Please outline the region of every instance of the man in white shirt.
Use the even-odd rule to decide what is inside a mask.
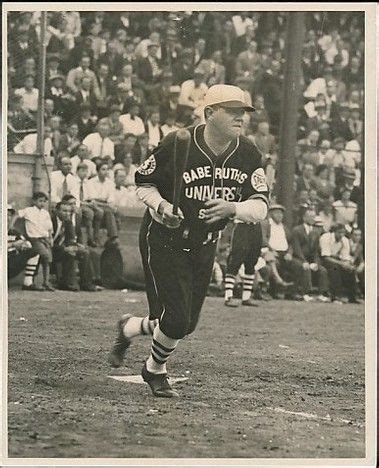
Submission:
[[[146,127],[146,132],[149,137],[149,149],[151,150],[155,148],[159,143],[163,135],[160,126],[160,116],[159,111],[153,110],[150,115],[150,119],[147,120]]]
[[[342,295],[345,293],[347,295],[349,303],[357,303],[356,295],[357,291],[356,278],[356,270],[351,261],[349,240],[345,237],[345,227],[341,224],[336,224],[331,230],[320,237],[320,251],[322,263],[328,272],[331,297],[332,301],[341,302]]]
[[[22,141],[19,142],[13,149],[14,153],[19,154],[37,154],[37,134],[33,133],[25,136]],[[51,128],[49,126],[45,126],[44,131],[45,140],[44,143],[44,156],[50,156],[52,149]]]
[[[50,177],[51,183],[51,202],[53,207],[58,203],[62,201],[63,196],[67,194],[73,194],[76,190],[77,183],[76,178],[72,175],[71,171],[72,167],[71,165],[71,161],[69,157],[62,157],[60,164],[61,169],[52,172]]]
[[[66,84],[69,89],[74,93],[80,90],[77,84],[85,76],[89,77],[91,80],[92,89],[97,97],[99,94],[99,88],[97,79],[95,73],[89,68],[91,60],[89,56],[83,56],[80,61],[80,66],[76,68],[70,70],[67,76]]]
[[[114,144],[112,140],[108,137],[110,130],[109,123],[107,119],[103,119],[99,121],[98,128],[98,132],[89,134],[83,141],[83,144],[86,145],[89,151],[91,159],[98,158],[102,158],[109,157],[114,161]]]
[[[34,87],[34,78],[31,74],[25,77],[24,87],[15,90],[15,94],[22,97],[22,109],[26,111],[30,111],[31,112],[36,113],[38,108],[38,97],[39,93],[37,88]]]
[[[181,88],[181,92],[179,98],[179,104],[190,107],[195,109],[203,105],[204,98],[208,88],[204,81],[204,72],[200,69],[196,69],[194,73],[194,78],[186,81],[182,83]]]
[[[123,127],[124,134],[131,133],[136,136],[138,136],[145,133],[145,127],[142,119],[138,116],[139,112],[139,107],[137,103],[132,103],[130,107],[129,113],[120,116],[119,120]]]
[[[101,226],[104,225],[107,230],[108,237],[114,244],[118,244],[118,233],[117,226],[114,214],[114,182],[108,178],[108,163],[103,161],[97,164],[97,176],[88,181],[89,198],[88,199],[96,214],[94,218],[94,240],[98,245],[99,241],[99,234]]]
[[[170,133],[179,129],[179,127],[177,126],[175,121],[176,117],[176,113],[171,111],[169,111],[167,115],[165,123],[161,126],[161,130],[164,137]]]
[[[72,172],[74,175],[77,174],[77,170],[80,163],[85,163],[88,169],[87,177],[90,178],[97,175],[96,164],[89,159],[88,158],[88,147],[84,144],[80,144],[77,149],[77,154],[71,158]]]

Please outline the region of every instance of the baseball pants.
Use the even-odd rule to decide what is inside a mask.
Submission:
[[[146,290],[149,306],[150,320],[159,319],[159,325],[162,332],[169,337],[175,339],[181,339],[195,330],[211,278],[217,242],[211,242],[194,249],[189,250],[181,248],[180,243],[172,239],[176,233],[153,220],[148,210],[143,219],[140,232],[140,250],[145,274]]]
[[[231,241],[231,249],[228,257],[226,274],[236,276],[242,264],[244,264],[245,272],[246,275],[254,275],[254,268],[260,256],[262,244],[262,231],[260,223],[252,224],[237,223],[234,228]]]

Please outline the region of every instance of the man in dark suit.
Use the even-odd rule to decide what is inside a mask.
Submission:
[[[77,119],[75,121],[78,125],[79,133],[79,137],[81,141],[88,135],[95,132],[96,124],[92,116],[91,111],[91,106],[86,103],[81,105],[79,110]]]
[[[162,72],[161,67],[160,61],[157,57],[157,54],[159,46],[158,44],[151,42],[147,43],[147,50],[148,54],[146,58],[142,58],[138,64],[138,76],[145,84],[147,90],[158,83]]]
[[[313,229],[315,215],[315,211],[311,208],[307,208],[304,212],[303,217],[303,224],[297,226],[293,229],[291,241],[293,256],[293,261],[297,267],[296,271],[300,273],[297,281],[304,300],[308,302],[313,299],[310,295],[312,288],[312,280],[318,282],[318,289],[319,293],[318,298],[321,302],[328,302],[328,277],[327,270],[321,265],[319,253],[319,241],[320,235],[319,230]]]
[[[89,105],[92,116],[97,114],[97,100],[96,95],[91,86],[91,78],[84,76],[81,80],[79,92],[78,90],[74,95],[75,99],[75,105],[77,113],[83,104]]]
[[[78,262],[80,278],[80,290],[93,292],[97,290],[92,281],[93,275],[88,253],[83,245],[77,242],[76,238],[75,229],[71,220],[72,214],[72,207],[67,201],[57,204],[56,211],[52,216],[53,230],[53,263],[56,267],[59,263],[62,269],[59,284],[60,289],[72,291],[79,291],[79,286],[77,285],[76,272],[76,262]]]

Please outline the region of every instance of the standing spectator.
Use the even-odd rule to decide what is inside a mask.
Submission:
[[[37,88],[34,87],[35,81],[32,75],[25,76],[24,87],[15,90],[15,95],[21,96],[22,100],[22,107],[24,110],[34,114],[37,112],[38,106],[38,97],[39,93]]]
[[[60,161],[60,169],[52,172],[50,177],[51,181],[51,202],[53,206],[62,201],[63,196],[69,193],[75,193],[76,182],[77,183],[75,178],[71,172],[72,167],[71,165],[71,161],[69,157],[63,157]]]
[[[109,240],[118,245],[118,238],[117,227],[114,215],[113,207],[114,203],[114,184],[108,177],[108,162],[99,162],[97,165],[97,176],[88,181],[89,197],[89,201],[93,202],[92,205],[97,213],[94,219],[94,239],[97,245],[100,240],[99,235],[102,224],[106,227]]]
[[[76,155],[71,158],[71,171],[73,175],[77,174],[77,170],[80,163],[84,163],[87,167],[87,177],[90,178],[97,175],[96,164],[88,158],[88,149],[86,145],[80,144],[77,148]]]
[[[332,301],[338,303],[342,303],[342,294],[347,294],[349,303],[356,303],[356,288],[355,267],[351,264],[350,253],[350,247],[349,242],[345,235],[345,226],[338,224],[333,227],[331,231],[324,234],[320,237],[320,242],[321,260],[323,265],[328,271],[331,297]]]
[[[140,135],[145,132],[145,127],[141,118],[138,116],[140,111],[138,104],[132,103],[130,107],[129,113],[120,116],[120,121],[123,127],[124,134],[131,133],[138,137]]]
[[[52,221],[49,213],[46,209],[48,198],[46,194],[42,192],[35,192],[33,195],[33,206],[18,211],[18,217],[25,219],[25,228],[28,239],[31,243],[34,250],[40,257],[40,263],[42,264],[43,274],[43,287],[45,291],[54,291],[54,289],[50,283],[50,264],[52,260],[52,255],[51,251],[52,245]]]
[[[109,157],[114,161],[114,144],[112,140],[108,137],[110,131],[110,127],[107,119],[103,119],[99,121],[99,122],[97,127],[98,131],[94,133],[87,135],[83,142],[88,148],[91,159],[98,158],[102,158]]]
[[[303,223],[293,228],[291,244],[293,251],[293,262],[297,264],[299,272],[301,272],[300,276],[298,280],[304,301],[308,302],[312,300],[311,294],[312,288],[312,280],[317,282],[319,295],[318,298],[321,302],[328,302],[328,277],[326,269],[322,266],[319,256],[319,242],[320,234],[313,227],[316,213],[310,208],[304,210],[303,219]]]

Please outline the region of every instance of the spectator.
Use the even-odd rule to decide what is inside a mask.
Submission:
[[[305,164],[304,164],[301,177],[298,178],[296,182],[296,192],[307,191],[307,192],[310,190],[311,186],[314,169],[313,165],[309,163]]]
[[[353,103],[350,107],[350,117],[348,120],[348,126],[350,130],[352,139],[356,140],[361,141],[363,132],[363,122],[360,117],[361,111],[359,105]]]
[[[270,155],[275,151],[276,146],[275,142],[275,138],[270,132],[270,128],[269,123],[264,121],[259,123],[258,126],[257,131],[254,137],[254,142],[257,147],[261,153],[265,156]]]
[[[221,84],[225,83],[225,67],[222,63],[222,55],[221,51],[217,50],[212,53],[210,60],[203,58],[199,64],[198,68],[204,71],[205,78],[204,79],[207,86],[211,86],[217,84]]]
[[[334,189],[334,185],[330,182],[329,177],[329,170],[327,165],[321,163],[316,169],[315,175],[311,181],[311,186],[317,191],[317,195],[320,200],[327,200],[333,195]]]
[[[93,115],[97,115],[97,98],[91,86],[91,79],[87,76],[83,76],[80,82],[78,91],[74,94],[75,100],[75,104],[77,111],[84,105],[88,105],[90,109],[90,113]]]
[[[159,43],[149,41],[147,44],[147,54],[146,58],[141,58],[138,64],[138,74],[139,78],[143,81],[146,86],[146,90],[151,90],[153,85],[157,84],[162,72],[160,60],[158,57]]]
[[[265,106],[264,99],[262,95],[258,94],[257,96],[256,94],[253,104],[255,108],[255,112],[251,114],[251,127],[253,131],[254,132],[257,128],[259,123],[262,122],[268,122],[268,114],[265,108]],[[238,82],[238,87],[240,84],[240,82]]]
[[[130,155],[126,155],[123,161],[125,176],[124,183],[125,187],[135,187],[135,174],[137,170],[137,166],[133,165],[133,161]]]
[[[116,221],[115,220],[113,208],[114,204],[114,184],[108,177],[108,162],[99,162],[97,165],[97,176],[88,181],[89,197],[91,197],[87,200],[92,202],[91,206],[93,207],[96,213],[94,220],[94,239],[97,245],[100,241],[100,227],[104,224],[107,230],[108,237],[114,244],[118,244],[118,237]]]
[[[121,112],[120,108],[118,104],[112,104],[110,108],[110,113],[108,118],[110,127],[110,132],[109,137],[113,142],[115,146],[115,150],[116,152],[117,146],[121,145],[124,139],[123,127],[120,121]]]
[[[49,86],[47,90],[46,95],[47,99],[51,99],[54,104],[54,114],[58,115],[66,119],[70,116],[72,112],[70,108],[75,100],[75,98],[68,90],[64,85],[64,79],[63,75],[59,75],[50,76],[49,82]]]
[[[300,276],[297,280],[300,285],[300,288],[304,301],[308,302],[312,300],[311,294],[312,290],[312,282],[318,285],[318,295],[317,299],[322,302],[328,302],[328,277],[326,269],[322,266],[319,256],[319,242],[320,234],[313,227],[316,213],[310,208],[304,210],[303,219],[303,224],[294,227],[292,234],[292,239],[291,243],[293,251],[293,261],[297,266]]]
[[[15,213],[15,211],[11,204],[7,206],[7,223],[8,227],[7,248],[8,279],[11,279],[15,277],[23,271],[24,271],[22,290],[33,291],[42,291],[45,290],[34,283],[34,278],[37,271],[39,260],[39,255],[33,248],[30,242],[17,230],[13,224]]]
[[[195,109],[202,106],[204,97],[208,89],[207,85],[204,82],[204,74],[202,70],[196,69],[194,73],[194,78],[186,81],[182,83],[181,88],[181,92],[179,98],[179,104],[190,108]]]
[[[135,147],[137,142],[137,138],[134,134],[130,133],[129,133],[124,136],[121,146],[120,144],[116,149],[115,157],[115,161],[118,163],[123,163],[125,157],[130,156],[133,160],[135,157]]]
[[[52,245],[52,230],[53,228],[51,218],[49,213],[46,209],[48,198],[46,194],[42,192],[35,192],[33,195],[33,206],[19,210],[18,217],[25,219],[25,229],[28,239],[31,243],[34,252],[40,256],[40,263],[42,264],[43,276],[43,289],[46,291],[54,291],[54,289],[50,283],[50,264],[52,260],[52,255],[51,251]]]
[[[22,141],[17,144],[13,149],[14,153],[21,154],[37,154],[37,133],[33,133],[25,136]],[[44,126],[44,156],[50,156],[52,151],[52,139],[51,128],[48,126]]]
[[[91,59],[87,54],[81,57],[79,66],[70,70],[67,76],[66,84],[72,93],[77,93],[80,89],[77,83],[81,83],[83,81],[82,78],[85,77],[89,78],[90,82],[90,89],[97,95],[99,94],[99,90],[96,76],[94,72],[90,69]]]
[[[124,134],[131,133],[137,137],[143,133],[145,133],[145,128],[142,119],[138,116],[140,109],[137,103],[132,103],[128,114],[122,115],[120,117],[120,121],[123,127]]]
[[[319,215],[320,221],[322,224],[325,232],[329,232],[334,224],[334,220],[333,207],[332,203],[328,200],[323,203],[320,208]]]
[[[77,170],[80,163],[84,163],[87,167],[87,177],[90,178],[97,175],[96,164],[88,158],[88,150],[87,145],[81,144],[77,148],[76,155],[71,158],[71,171],[73,175],[77,174]]]
[[[123,64],[123,60],[121,54],[119,54],[117,50],[117,46],[115,41],[109,41],[106,46],[106,52],[100,55],[98,59],[98,69],[100,70],[102,65],[107,65],[107,75],[109,74],[111,77],[119,75],[121,71]]]
[[[114,143],[108,136],[110,132],[110,126],[107,119],[103,119],[99,121],[98,126],[97,125],[98,132],[92,133],[86,136],[82,143],[88,147],[88,148],[91,159],[98,158],[103,158],[109,156],[113,161],[114,157]]]
[[[90,262],[88,253],[83,245],[79,243],[75,240],[75,230],[71,220],[72,213],[70,204],[66,202],[60,202],[57,207],[56,214],[54,214],[52,222],[53,228],[53,239],[54,241],[52,250],[53,256],[53,261],[55,265],[59,263],[62,265],[62,272],[58,288],[63,290],[72,291],[79,291],[79,289],[92,292],[96,291],[96,287],[92,284],[92,275]],[[76,260],[78,261],[80,280],[80,289],[77,284],[76,271]]]
[[[76,189],[76,179],[71,172],[72,168],[71,161],[69,157],[63,157],[60,162],[60,169],[52,172],[50,177],[51,183],[51,202],[54,207],[57,204],[61,201],[63,196],[69,193],[73,194]]]
[[[332,302],[342,303],[343,299],[341,295],[346,294],[350,303],[354,303],[358,302],[356,296],[356,290],[355,267],[352,265],[350,257],[350,247],[349,242],[345,235],[345,229],[343,225],[338,224],[333,227],[331,231],[323,234],[320,238],[321,262],[328,272],[330,290]]]
[[[334,214],[336,223],[344,225],[347,232],[351,232],[352,227],[357,227],[357,204],[350,200],[351,191],[345,188],[341,192],[341,198],[333,203]]]
[[[169,92],[167,96],[162,96],[162,99],[160,101],[160,114],[163,120],[165,121],[169,113],[175,113],[176,116],[178,116],[179,110],[179,98],[181,90],[180,86],[169,86]]]
[[[122,68],[121,72],[118,76],[117,81],[117,89],[120,90],[127,92],[131,91],[133,87],[133,68],[132,64],[125,64]]]
[[[109,103],[110,103],[112,98],[116,93],[115,87],[115,83],[109,75],[109,68],[108,64],[104,63],[100,63],[98,70],[97,76],[97,80],[99,85],[99,93],[97,97],[97,114],[100,119],[104,117],[108,116]]]
[[[79,132],[78,124],[74,122],[67,127],[67,132],[63,134],[60,142],[59,151],[67,151],[71,156],[76,154],[77,150],[80,145]],[[74,168],[72,172],[75,172]]]
[[[261,68],[261,55],[257,51],[258,46],[256,41],[252,41],[248,44],[248,48],[239,54],[236,61],[235,67],[235,71],[237,76],[243,75],[251,78],[255,78],[256,72]]]
[[[21,96],[14,96],[8,105],[8,135],[7,142],[8,148],[12,149],[16,145],[20,138],[20,136],[24,135],[25,130],[29,130],[35,129],[36,123],[31,113],[22,109],[22,100]]]
[[[158,144],[161,139],[162,139],[163,135],[160,125],[160,115],[158,110],[152,110],[150,117],[147,121],[145,128],[145,132],[147,133],[149,138],[148,142],[149,146],[149,150],[153,150]]]
[[[331,130],[332,134],[335,138],[340,137],[344,138],[346,140],[352,139],[352,134],[349,125],[350,108],[348,103],[341,102],[338,108],[338,112],[335,116],[331,123]]]
[[[177,126],[175,121],[176,117],[176,113],[172,111],[168,113],[166,117],[165,122],[161,127],[161,129],[163,137],[164,137],[170,133],[179,129],[179,127]]]
[[[91,106],[88,104],[83,104],[80,106],[79,115],[76,121],[78,125],[79,133],[79,137],[81,141],[90,134],[94,133],[96,126],[96,118],[93,116],[91,116]]]
[[[137,142],[135,146],[134,152],[133,163],[138,165],[136,166],[138,166],[144,162],[150,153],[148,147],[148,136],[145,132],[138,137]]]
[[[351,260],[352,263],[355,267],[358,280],[358,286],[361,294],[364,295],[365,287],[365,267],[364,254],[362,242],[362,230],[355,228],[352,232],[349,239]]]
[[[270,67],[265,72],[262,77],[260,85],[260,92],[263,96],[267,111],[269,115],[271,127],[274,129],[277,134],[279,127],[279,122],[282,94],[281,95],[282,85],[282,79],[280,75],[280,70],[281,66],[279,62],[275,60],[273,60]]]
[[[29,36],[29,26],[21,26],[15,31],[14,40],[10,42],[10,52],[14,61],[14,66],[16,69],[20,69],[25,60],[29,57],[37,57],[38,55],[36,45],[31,42]]]
[[[22,100],[22,109],[31,113],[36,113],[38,108],[38,97],[39,93],[37,88],[34,87],[35,81],[34,77],[31,75],[26,75],[24,83],[24,87],[15,90],[15,95],[21,96]]]
[[[180,85],[184,82],[193,78],[194,74],[194,55],[193,50],[189,48],[184,48],[181,53],[179,59],[176,64],[173,65],[173,69],[174,85]]]

